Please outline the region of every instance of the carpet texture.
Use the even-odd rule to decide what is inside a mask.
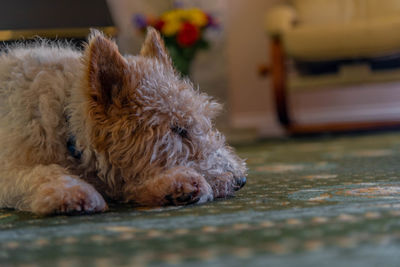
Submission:
[[[239,154],[247,160],[250,169],[247,186],[233,198],[197,206],[148,209],[134,209],[128,206],[112,206],[109,213],[89,216],[57,216],[44,218],[10,210],[0,210],[0,265],[53,266],[177,266],[308,266],[400,266],[400,133],[388,133],[374,135],[264,142],[238,148]]]

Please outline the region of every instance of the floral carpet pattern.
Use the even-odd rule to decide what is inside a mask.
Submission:
[[[400,132],[370,135],[264,142],[238,147],[238,153],[247,160],[249,167],[248,184],[233,198],[195,206],[148,209],[116,206],[111,206],[110,212],[98,215],[41,217],[11,210],[0,210],[0,266],[206,266],[394,266],[400,266]]]

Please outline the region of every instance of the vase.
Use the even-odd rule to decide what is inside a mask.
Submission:
[[[180,72],[183,77],[190,77],[190,73],[192,64],[194,60],[196,53],[196,49],[191,47],[182,48],[174,45],[170,45],[172,46],[167,46],[167,48],[171,57],[174,66],[177,71]]]

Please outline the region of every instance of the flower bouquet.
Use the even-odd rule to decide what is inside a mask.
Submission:
[[[144,16],[140,14],[136,14],[133,19],[135,25],[140,31],[144,32],[148,26],[152,26],[158,30],[161,33],[176,69],[181,72],[182,75],[189,76],[191,64],[196,55],[197,51],[201,49],[207,49],[209,46],[208,42],[204,38],[204,31],[210,27],[216,27],[217,25],[212,17],[201,10],[197,8],[185,9],[177,8],[164,13],[159,17]]]

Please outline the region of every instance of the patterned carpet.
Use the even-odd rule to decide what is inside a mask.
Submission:
[[[238,147],[239,154],[248,160],[250,171],[246,187],[234,198],[198,206],[163,208],[149,210],[126,207],[111,207],[111,211],[105,214],[73,217],[59,216],[44,218],[10,210],[0,210],[0,265],[47,266],[180,266],[400,266],[400,132],[370,135],[266,142]]]

